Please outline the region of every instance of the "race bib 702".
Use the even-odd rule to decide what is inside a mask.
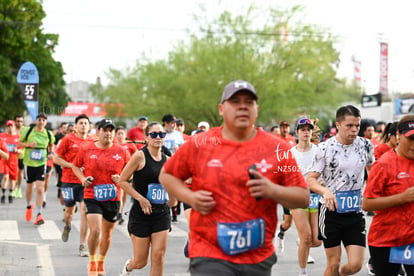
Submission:
[[[338,213],[359,212],[361,211],[361,195],[360,190],[352,190],[350,191],[337,191],[336,194],[336,198],[338,206],[337,211]]]

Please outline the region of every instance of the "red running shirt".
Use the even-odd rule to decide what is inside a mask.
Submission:
[[[8,160],[1,159],[4,164],[4,171],[5,175],[9,175],[10,179],[13,180],[17,180],[18,164],[18,153],[16,152],[11,152],[10,150],[13,148],[18,149],[19,140],[20,138],[20,134],[10,135],[5,132],[0,134],[0,138],[5,140],[7,146],[9,151],[9,158]]]
[[[94,199],[94,186],[101,184],[114,184],[117,188],[117,198],[111,201],[120,201],[120,187],[112,181],[111,177],[116,174],[120,175],[122,170],[130,159],[130,153],[117,144],[113,144],[111,148],[105,149],[96,147],[95,143],[87,143],[80,147],[79,151],[73,163],[75,166],[84,168],[83,174],[86,176],[91,176],[94,178],[93,183],[84,189],[84,198]]]
[[[369,198],[376,198],[394,195],[401,193],[410,187],[414,186],[414,161],[406,159],[396,154],[394,150],[390,150],[372,165],[368,178],[366,187],[364,193],[364,197]],[[414,202],[376,211],[368,233],[368,245],[378,247],[387,247],[407,245],[414,242]]]
[[[60,156],[66,161],[72,163],[74,160],[78,152],[80,147],[85,143],[92,143],[93,139],[88,135],[86,139],[79,138],[73,133],[72,133],[65,136],[61,139],[57,148],[56,153]],[[71,168],[62,167],[62,177],[61,181],[65,183],[74,183],[81,184],[81,183],[78,177],[76,177]]]
[[[119,145],[129,152],[131,156],[138,150],[137,146],[133,143],[127,142],[129,143],[119,144]]]
[[[145,135],[144,130],[143,130],[138,127],[133,127],[128,131],[127,136],[132,142],[135,142],[136,140],[143,141],[145,140]]]
[[[209,215],[202,215],[194,210],[191,212],[190,227],[190,237],[189,252],[190,258],[205,257],[220,259],[239,264],[243,263],[250,264],[262,262],[274,253],[273,239],[277,224],[277,202],[269,199],[263,199],[259,201],[250,196],[246,183],[249,179],[248,168],[255,163],[259,171],[277,185],[307,187],[303,177],[290,151],[290,145],[280,138],[258,129],[255,138],[243,143],[234,142],[224,139],[221,134],[222,126],[194,136],[180,147],[176,153],[165,163],[164,168],[166,172],[184,180],[192,176],[192,191],[205,190],[212,192],[216,205]],[[264,218],[266,226],[265,244],[260,248],[236,255],[226,255],[218,245],[217,234],[217,222],[241,222],[259,218]]]
[[[374,154],[375,160],[378,160],[383,154],[391,149],[391,147],[389,147],[386,143],[382,143],[378,145],[374,148]]]
[[[9,153],[7,147],[7,145],[4,139],[5,138],[1,139],[0,140],[0,150],[4,151],[5,153]],[[0,173],[4,173],[6,164],[6,160],[2,158],[0,158]]]

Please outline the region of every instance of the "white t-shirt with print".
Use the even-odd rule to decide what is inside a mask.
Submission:
[[[311,167],[309,171],[320,173],[323,180],[326,186],[334,194],[338,191],[344,191],[361,190],[364,184],[364,174],[365,166],[372,165],[375,160],[373,153],[374,153],[374,148],[371,142],[367,139],[358,136],[351,145],[344,145],[338,142],[335,136],[317,145],[317,150],[313,159]]]

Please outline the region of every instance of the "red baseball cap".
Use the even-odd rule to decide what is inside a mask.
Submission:
[[[6,126],[15,125],[15,122],[13,120],[9,120],[6,122]]]

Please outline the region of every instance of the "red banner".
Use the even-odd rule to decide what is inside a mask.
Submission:
[[[380,44],[380,92],[384,94],[388,94],[388,43],[382,42]]]
[[[361,61],[354,61],[354,77],[355,81],[359,84],[361,83]]]
[[[107,113],[105,109],[105,104],[99,103],[84,103],[72,102],[68,102],[67,106],[61,115],[64,116],[75,116],[75,117],[81,114],[85,114],[89,117],[105,117]],[[110,108],[116,108],[116,116],[119,117],[124,116],[126,115],[122,112],[123,106],[122,104],[114,105],[116,104],[111,104],[107,107]]]

